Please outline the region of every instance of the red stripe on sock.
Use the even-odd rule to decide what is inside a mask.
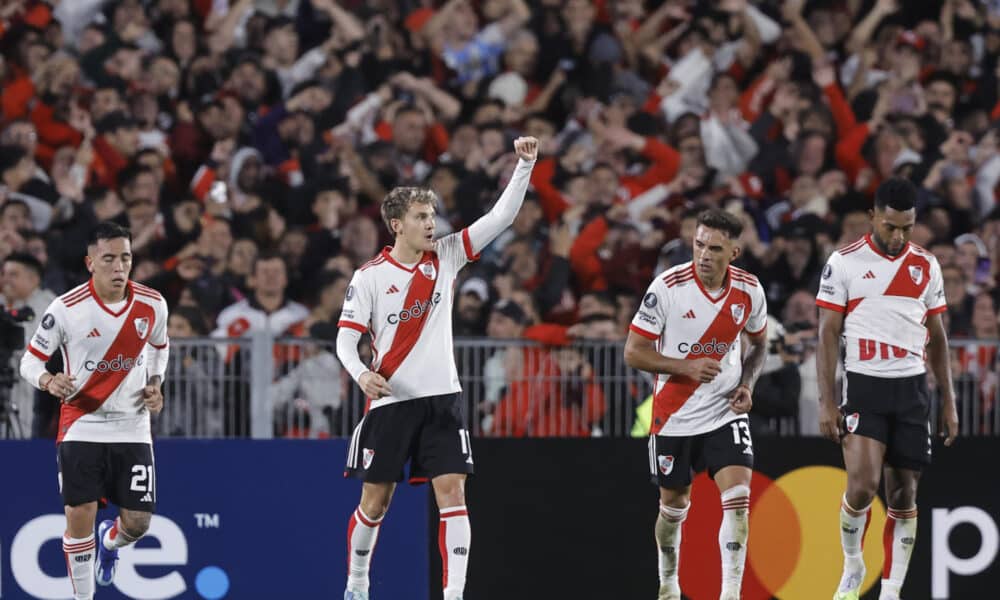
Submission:
[[[366,526],[374,528],[379,526],[380,521],[372,521],[368,520],[365,516],[360,510],[356,510],[355,515],[358,520]]]
[[[440,516],[441,519],[445,519],[450,518],[462,516],[467,516],[468,512],[467,510],[458,510],[451,512],[445,513],[441,513]]]
[[[74,595],[75,596],[77,592],[75,584],[75,580],[73,579],[70,562],[69,557],[69,553],[64,553],[65,559],[66,559],[67,573],[68,574],[72,584]]]
[[[448,564],[449,554],[447,550],[446,538],[447,522],[444,518],[439,522],[439,550],[442,561],[442,589],[447,588],[448,580]]]
[[[887,579],[890,577],[892,562],[894,531],[896,525],[896,521],[893,517],[888,517],[885,524],[883,535],[883,540],[885,559],[883,569],[883,579]]]
[[[77,552],[87,550],[93,548],[96,544],[94,540],[91,541],[73,545],[68,545],[64,543],[63,546],[64,551],[69,552]]]
[[[864,527],[860,546],[863,552],[864,546],[864,542],[867,535],[867,532],[871,523],[872,515],[869,509],[866,514],[866,519]]]
[[[353,554],[353,550],[351,542],[354,530],[357,524],[357,515],[358,511],[355,511],[350,517],[347,533],[347,552],[348,576],[350,573],[350,566],[351,558]]]

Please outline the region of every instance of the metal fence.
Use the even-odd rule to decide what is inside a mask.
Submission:
[[[357,385],[342,371],[331,342],[294,338],[275,339],[266,333],[256,333],[252,337],[237,339],[174,339],[171,343],[171,358],[165,386],[166,408],[153,424],[156,435],[188,437],[348,437],[365,412],[366,400]],[[455,339],[455,358],[461,380],[469,427],[475,436],[527,437],[629,436],[635,423],[637,408],[652,391],[652,377],[625,366],[621,343],[584,342],[565,348],[550,348],[523,340]],[[963,435],[1000,435],[999,343],[995,342],[952,341],[952,363]],[[798,416],[755,417],[755,429],[767,434],[800,435]],[[937,427],[937,398],[932,396],[932,427]]]

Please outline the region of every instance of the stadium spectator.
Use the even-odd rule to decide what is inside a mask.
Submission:
[[[924,242],[944,266],[957,261],[971,300],[985,293],[998,302],[1000,155],[1000,88],[996,42],[1000,11],[993,3],[799,2],[551,2],[446,0],[425,6],[389,0],[378,12],[355,0],[107,2],[8,2],[0,31],[0,175],[3,179],[0,258],[34,244],[33,254],[45,255],[43,279],[58,294],[85,280],[85,232],[109,218],[133,227],[136,273],[156,278],[190,276],[163,290],[173,304],[199,303],[210,322],[224,305],[252,294],[246,282],[255,252],[280,252],[292,258],[287,292],[295,302],[313,303],[310,279],[330,268],[351,272],[387,242],[376,225],[379,202],[394,184],[428,185],[437,192],[439,231],[458,231],[488,209],[514,166],[505,149],[516,135],[536,135],[542,149],[524,210],[512,230],[485,250],[473,274],[491,286],[481,314],[500,299],[517,297],[532,322],[572,326],[582,318],[576,306],[587,291],[606,291],[635,303],[651,274],[689,260],[695,214],[705,207],[726,206],[744,221],[740,266],[761,274],[774,316],[794,289],[816,289],[819,267],[832,251],[864,236],[876,185],[892,175],[904,175],[919,186],[914,242]],[[972,334],[973,301],[959,299],[947,315],[951,335]],[[204,231],[215,218],[228,222],[233,246]],[[478,291],[462,300],[471,313]],[[184,253],[196,242],[199,260]]]
[[[3,262],[2,273],[2,293],[0,303],[9,311],[28,307],[32,312],[33,318],[20,326],[24,329],[24,342],[26,346],[39,325],[41,317],[50,303],[55,299],[55,293],[41,286],[43,266],[33,255],[22,252],[10,253]],[[30,383],[18,378],[11,390],[11,401],[18,408],[17,417],[21,437],[32,437],[35,408],[35,391]],[[12,358],[12,367],[19,364],[22,351],[17,351]]]

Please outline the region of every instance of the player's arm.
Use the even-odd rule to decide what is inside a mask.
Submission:
[[[163,407],[163,396],[161,386],[166,373],[167,364],[169,359],[169,341],[167,333],[168,312],[166,302],[161,298],[159,302],[156,321],[150,336],[146,350],[147,366],[147,382],[142,392],[142,397],[145,407],[154,415],[159,414]]]
[[[937,382],[939,395],[943,403],[941,416],[944,426],[941,433],[945,438],[945,445],[950,446],[959,432],[959,426],[950,363],[950,351],[946,332],[940,312],[927,316],[926,324],[929,334],[929,341],[927,349],[928,361]]]
[[[370,370],[362,361],[357,348],[362,335],[367,331],[374,309],[374,297],[369,288],[368,281],[362,271],[356,271],[348,287],[338,324],[339,328],[336,343],[336,351],[341,364],[369,398],[378,398],[391,394],[391,389],[387,381],[380,375]]]
[[[472,255],[476,255],[512,224],[522,205],[529,183],[531,174],[538,152],[538,139],[531,137],[521,137],[514,141],[515,150],[520,158],[509,182],[500,197],[491,210],[468,227],[468,240],[471,245]]]
[[[664,356],[656,349],[654,340],[636,332],[633,328],[629,333],[625,344],[624,355],[626,364],[633,368],[652,373],[689,377],[703,383],[711,382],[721,370],[718,361],[706,358],[691,360],[672,358]]]
[[[752,407],[752,392],[763,367],[767,354],[766,326],[763,330],[754,334],[747,334],[748,342],[748,349],[742,361],[742,371],[739,385],[730,395],[730,408],[738,414],[747,414]]]
[[[64,315],[58,300],[54,300],[47,308],[36,331],[21,358],[19,369],[20,375],[33,386],[63,400],[75,392],[75,378],[64,373],[52,374],[46,368],[46,364],[54,350],[63,344],[65,335],[62,326]]]
[[[338,332],[336,344],[337,355],[344,367],[366,395],[370,398],[378,398],[390,395],[392,391],[387,381],[380,375],[368,369],[361,360],[358,351],[358,346],[362,333],[357,329],[342,326]]]
[[[820,318],[816,363],[818,383],[820,398],[820,427],[821,435],[836,442],[840,441],[841,430],[839,409],[835,397],[835,380],[837,367],[840,357],[840,340],[843,329],[844,313],[828,308],[819,308]]]
[[[751,314],[741,333],[746,335],[748,347],[747,351],[743,358],[740,381],[736,388],[728,394],[730,409],[737,414],[746,414],[752,409],[752,393],[765,361],[767,354],[767,299],[760,282],[755,278],[756,284],[754,288]]]

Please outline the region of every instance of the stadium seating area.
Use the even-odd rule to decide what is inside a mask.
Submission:
[[[172,337],[239,336],[249,332],[246,311],[285,310],[288,326],[274,333],[331,340],[351,272],[391,241],[377,209],[386,191],[397,185],[429,185],[439,196],[437,233],[459,231],[489,208],[514,166],[511,142],[516,135],[534,135],[543,142],[529,197],[511,230],[486,250],[456,291],[455,335],[530,339],[558,345],[574,340],[622,341],[638,301],[654,272],[690,259],[694,216],[703,207],[724,206],[744,220],[742,267],[759,275],[768,293],[775,353],[760,403],[776,417],[789,412],[780,391],[797,377],[803,394],[814,393],[815,289],[828,253],[866,233],[874,187],[893,174],[908,177],[921,188],[914,242],[932,250],[943,266],[949,334],[955,339],[998,339],[1000,239],[1000,10],[996,2],[876,0],[719,0],[714,2],[609,0],[10,0],[0,7],[0,244],[5,304],[38,307],[85,279],[85,236],[97,221],[112,219],[132,228],[135,279],[162,291],[173,309]],[[990,372],[997,361],[996,345],[956,346],[955,368],[963,374]]]

